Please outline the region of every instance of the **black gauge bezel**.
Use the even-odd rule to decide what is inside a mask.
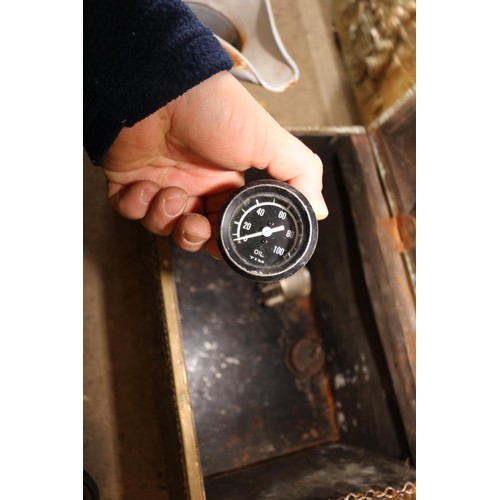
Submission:
[[[217,243],[224,260],[238,273],[248,278],[261,282],[274,282],[289,277],[305,266],[312,256],[316,247],[318,236],[318,225],[316,217],[310,204],[303,194],[293,187],[284,182],[272,179],[252,181],[239,189],[227,200],[220,213],[216,229]],[[302,232],[298,246],[290,259],[277,266],[271,266],[266,269],[262,267],[245,262],[235,250],[231,237],[231,226],[233,215],[244,203],[249,197],[268,196],[273,194],[283,197],[292,205],[293,210],[297,212],[299,220],[302,225]]]

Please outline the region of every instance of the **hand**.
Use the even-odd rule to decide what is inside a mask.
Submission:
[[[228,196],[244,183],[244,171],[252,167],[266,169],[272,177],[287,182],[301,191],[311,203],[319,220],[329,215],[322,194],[322,161],[296,138],[286,131],[262,108],[236,79],[227,72],[221,72],[195,87],[130,128],[123,128],[104,158],[102,165],[108,181],[108,201],[118,213],[130,219],[140,220],[147,229],[159,235],[172,235],[179,246],[188,251],[196,251],[204,247],[214,256],[220,255],[215,240],[214,228],[218,212]]]

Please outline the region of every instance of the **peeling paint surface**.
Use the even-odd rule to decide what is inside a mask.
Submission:
[[[264,308],[258,301],[259,293],[255,282],[242,278],[231,270],[224,262],[215,260],[203,252],[187,254],[172,246],[172,253],[183,333],[185,357],[203,470],[205,475],[231,470],[253,463],[275,457],[319,443],[336,439],[338,435],[329,376],[326,368],[316,376],[301,378],[295,376],[287,367],[285,360],[287,350],[292,343],[303,337],[314,339],[319,337],[309,298],[274,308]]]

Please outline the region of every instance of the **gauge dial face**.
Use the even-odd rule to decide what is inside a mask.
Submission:
[[[219,247],[226,261],[237,271],[246,276],[259,281],[277,281],[295,273],[308,261],[314,250],[317,239],[317,224],[315,216],[306,198],[296,190],[285,183],[273,180],[252,182],[235,193],[223,209],[217,231]]]

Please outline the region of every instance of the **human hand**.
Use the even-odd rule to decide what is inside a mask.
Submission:
[[[204,247],[214,256],[219,256],[214,230],[219,210],[229,195],[244,184],[244,171],[252,167],[266,170],[274,178],[287,182],[302,192],[310,202],[319,221],[327,216],[328,211],[322,195],[322,164],[320,159],[300,141],[285,130],[264,110],[235,78],[227,72],[221,72],[203,82],[130,128],[123,128],[101,163],[108,182],[108,200],[116,211],[129,219],[140,220],[147,229],[159,235],[172,235],[178,246],[189,251],[196,251]]]

